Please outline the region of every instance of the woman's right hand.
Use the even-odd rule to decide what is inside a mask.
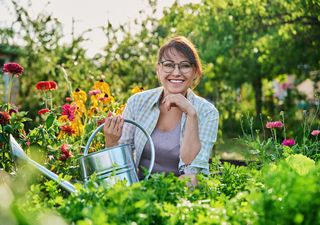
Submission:
[[[114,116],[113,115],[109,113],[109,114],[105,121],[103,130],[104,132],[105,139],[105,143],[106,147],[111,147],[117,145],[122,133],[123,123],[124,125],[124,117],[123,119],[122,115]]]

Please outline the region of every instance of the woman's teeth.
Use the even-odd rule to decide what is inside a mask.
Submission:
[[[182,83],[184,81],[182,80],[169,80],[170,82],[175,83]]]

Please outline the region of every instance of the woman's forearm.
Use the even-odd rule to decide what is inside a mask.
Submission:
[[[192,110],[192,111],[186,114],[186,120],[184,136],[182,142],[180,150],[180,154],[182,161],[186,164],[190,164],[195,158],[199,152],[201,148],[201,145],[199,136],[198,119],[197,114],[195,110]]]

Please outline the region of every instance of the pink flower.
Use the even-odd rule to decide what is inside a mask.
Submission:
[[[75,107],[69,104],[66,104],[62,106],[62,113],[60,114],[64,115],[68,115],[67,116],[70,121],[73,121],[75,117]]]
[[[38,115],[41,115],[49,112],[51,111],[47,108],[43,108],[45,109],[41,109],[38,111]]]
[[[320,130],[314,130],[310,133],[312,134],[310,135],[317,136],[320,134]]]
[[[72,98],[70,97],[66,97],[65,100],[67,102],[71,102],[72,100]]]
[[[9,73],[16,76],[20,76],[24,71],[24,68],[17,63],[10,62],[12,63],[8,63],[4,64],[3,68],[2,69],[3,72]]]
[[[101,90],[97,89],[99,90],[93,90],[89,91],[89,95],[91,96],[94,95],[101,94]]]
[[[282,145],[287,146],[292,146],[296,144],[295,140],[291,138],[292,139],[284,139],[282,143]]]
[[[266,124],[266,128],[270,128],[268,129],[273,128],[282,128],[283,127],[283,123],[280,121],[274,121],[272,122],[267,122]]]

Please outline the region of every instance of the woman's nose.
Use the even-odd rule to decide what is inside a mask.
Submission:
[[[174,70],[172,72],[173,75],[181,75],[182,73],[181,72],[178,64],[176,64]]]

